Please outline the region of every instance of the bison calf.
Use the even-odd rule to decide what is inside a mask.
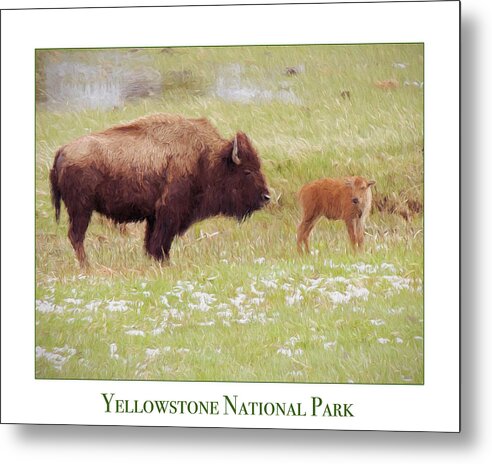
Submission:
[[[267,203],[270,198],[257,153],[246,134],[239,132],[230,140],[222,138],[213,125],[205,119],[187,119],[177,115],[156,114],[79,138],[59,149],[50,172],[51,192],[57,220],[60,214],[60,201],[64,201],[69,217],[69,238],[82,267],[87,263],[83,242],[93,211],[97,212],[120,224],[142,221],[146,221],[145,248],[149,255],[158,260],[168,259],[171,244],[175,236],[183,234],[193,223],[215,215],[231,216],[241,220]]]
[[[359,176],[336,179],[328,178],[314,181],[303,186],[299,193],[299,200],[303,212],[303,216],[297,231],[297,243],[298,251],[302,253],[302,244],[309,253],[308,237],[319,218],[323,216],[328,219],[345,221],[350,239],[354,249],[363,246],[365,221],[370,212],[372,199],[371,186],[375,184],[374,180],[369,181]]]

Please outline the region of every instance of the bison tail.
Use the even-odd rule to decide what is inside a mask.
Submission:
[[[56,154],[53,166],[50,172],[50,176],[51,198],[52,204],[55,209],[55,215],[56,221],[58,224],[60,216],[61,192],[59,188],[58,181],[58,165],[59,159],[62,155],[62,151],[63,150],[59,149]]]

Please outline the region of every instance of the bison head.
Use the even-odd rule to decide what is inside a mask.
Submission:
[[[215,186],[214,193],[219,202],[219,213],[235,217],[239,220],[243,220],[256,210],[260,209],[269,202],[270,197],[265,178],[261,170],[261,163],[256,151],[247,136],[240,131],[221,153],[218,178],[214,182]]]

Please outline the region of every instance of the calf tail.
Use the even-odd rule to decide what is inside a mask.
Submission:
[[[55,215],[56,221],[58,224],[60,215],[61,193],[58,182],[58,166],[59,160],[62,155],[62,149],[59,149],[56,153],[53,166],[50,173],[51,200],[55,210]]]

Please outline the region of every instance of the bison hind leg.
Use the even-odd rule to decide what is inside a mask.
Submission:
[[[70,222],[68,234],[69,239],[74,249],[75,253],[80,265],[84,269],[88,267],[88,263],[83,243],[85,238],[85,234],[90,222],[92,211],[75,214],[69,214],[70,218]]]
[[[146,225],[144,242],[144,246],[147,253],[151,256],[153,255],[151,249],[151,238],[153,234],[155,225],[155,218],[156,217],[152,216],[146,218]]]

